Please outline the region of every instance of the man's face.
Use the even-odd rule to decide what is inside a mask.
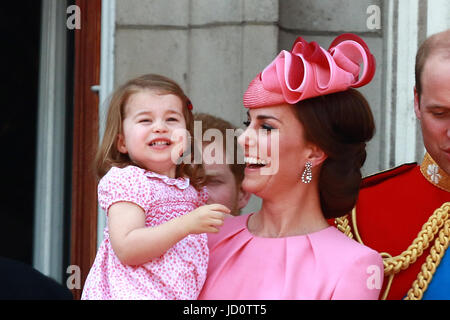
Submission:
[[[415,89],[415,113],[421,124],[424,143],[426,150],[439,166],[443,170],[450,175],[450,59],[438,54],[436,54],[429,57],[425,63],[421,78],[422,90],[420,101],[417,93]]]
[[[205,171],[208,178],[208,182],[206,186],[208,190],[209,197],[207,203],[210,204],[216,203],[223,204],[231,210],[231,214],[238,215],[239,210],[238,205],[238,187],[236,184],[235,178],[232,172],[227,164],[204,164]]]
[[[228,164],[225,161],[225,156],[223,157],[223,161],[215,161],[210,157],[208,152],[204,152],[203,153],[203,164],[208,180],[206,187],[208,191],[209,196],[207,204],[211,204],[218,203],[227,206],[231,211],[231,215],[239,215],[239,210],[246,206],[249,199],[248,194],[244,191],[242,189],[240,185],[236,183],[236,179]],[[213,145],[214,143],[204,145],[204,151],[206,146],[217,151],[223,148],[221,145]]]

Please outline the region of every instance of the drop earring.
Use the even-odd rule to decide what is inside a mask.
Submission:
[[[312,163],[309,161],[307,161],[305,165],[305,168],[303,172],[301,177],[301,181],[306,184],[308,184],[311,182],[312,178]]]

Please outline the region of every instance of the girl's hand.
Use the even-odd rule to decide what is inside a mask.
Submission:
[[[207,205],[200,207],[187,214],[178,217],[156,226],[146,227],[144,210],[136,204],[128,202],[119,202],[112,204],[108,211],[108,223],[111,245],[116,255],[123,264],[132,265],[140,265],[159,257],[181,240],[190,234],[195,234],[209,232],[218,232],[218,227],[222,225],[225,214],[231,212],[228,208],[222,205],[217,204]]]
[[[219,204],[211,204],[209,205],[205,205],[198,208],[183,216],[185,225],[189,233],[189,234],[212,233],[216,233],[220,230],[218,227],[222,226],[226,214],[228,214],[231,212],[226,206]]]

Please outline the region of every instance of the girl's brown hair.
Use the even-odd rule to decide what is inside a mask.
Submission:
[[[95,159],[95,168],[97,176],[99,179],[105,175],[111,167],[118,167],[122,168],[131,165],[135,165],[127,154],[120,153],[117,148],[117,143],[118,135],[124,132],[122,126],[125,116],[125,109],[127,102],[131,95],[146,90],[151,90],[161,94],[173,94],[181,99],[183,106],[183,113],[186,123],[186,128],[190,135],[191,139],[190,150],[194,150],[195,145],[193,137],[193,116],[192,111],[187,107],[191,102],[177,83],[169,78],[160,75],[152,74],[146,74],[134,79],[130,80],[121,86],[113,93],[109,106],[106,122],[106,126],[102,142],[97,152]],[[176,172],[176,177],[188,177],[192,185],[198,190],[205,182],[205,174],[202,164],[187,164],[193,163],[193,151],[184,157],[191,157],[190,161],[183,161],[177,165]]]
[[[361,93],[354,89],[317,97],[299,102],[295,107],[295,114],[304,127],[307,140],[315,144],[326,153],[327,158],[322,165],[319,175],[319,189],[321,205],[325,218],[334,218],[342,216],[350,212],[356,203],[362,178],[361,170],[366,158],[366,144],[373,136],[375,132],[375,125],[372,112],[367,101]]]

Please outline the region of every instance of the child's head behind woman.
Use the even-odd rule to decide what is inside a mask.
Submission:
[[[105,131],[103,139],[95,159],[97,177],[102,178],[111,167],[123,167],[133,165],[162,174],[175,177],[188,177],[194,187],[199,188],[204,182],[204,174],[202,165],[192,165],[183,162],[177,165],[176,158],[188,149],[193,150],[194,146],[193,138],[189,147],[186,142],[189,137],[193,137],[193,116],[190,101],[178,84],[172,80],[163,76],[154,74],[148,74],[128,81],[117,89],[112,96],[108,111]],[[181,139],[180,132],[186,136]],[[188,157],[192,157],[192,151]]]

